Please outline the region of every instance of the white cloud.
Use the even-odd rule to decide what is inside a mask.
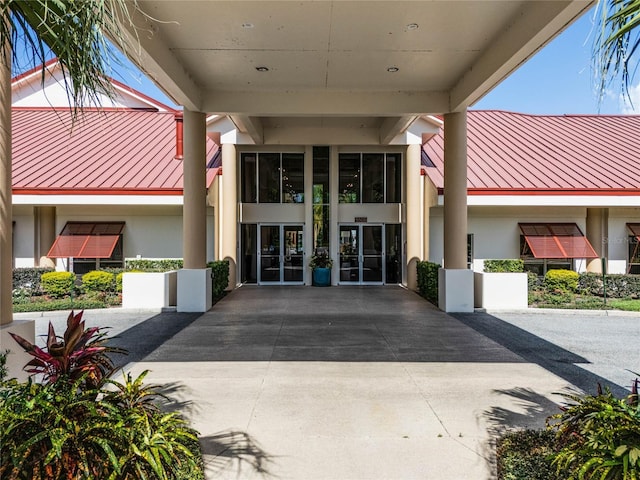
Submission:
[[[630,100],[626,95],[622,94],[620,96],[620,100],[621,110],[623,114],[640,114],[640,80],[636,85],[629,88],[629,94]]]

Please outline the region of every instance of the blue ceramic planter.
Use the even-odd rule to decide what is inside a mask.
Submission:
[[[312,273],[313,275],[313,286],[330,286],[331,278],[331,268],[321,268],[317,267],[319,268],[314,268]]]

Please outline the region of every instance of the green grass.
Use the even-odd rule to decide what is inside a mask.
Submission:
[[[632,311],[636,312],[640,311],[640,299],[607,299],[607,306],[611,308],[619,310]]]

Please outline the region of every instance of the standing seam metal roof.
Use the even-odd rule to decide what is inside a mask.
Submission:
[[[640,188],[640,115],[532,115],[501,111],[469,111],[467,121],[468,190],[472,193],[489,193],[493,194],[523,192],[544,194],[549,191],[563,192],[569,194],[580,193],[605,194],[609,191],[629,190],[629,193]],[[433,166],[422,166],[438,190],[444,188],[444,133],[442,128],[439,133],[423,145],[424,151],[433,162]]]
[[[175,111],[163,112],[152,110],[120,109],[86,110],[74,125],[70,113],[67,109],[37,108],[17,108],[12,109],[12,184],[14,193],[64,193],[144,194],[151,193],[182,194],[183,182],[182,162],[174,159],[176,152],[176,132]],[[207,163],[213,158],[219,146],[207,137]],[[212,183],[215,173],[212,168],[207,174],[207,187]]]

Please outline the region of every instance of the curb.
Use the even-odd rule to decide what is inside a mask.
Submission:
[[[636,312],[619,310],[604,310],[558,309],[527,308],[529,309],[506,309],[502,310],[498,309],[475,309],[475,313],[500,314],[517,314],[540,315],[555,315],[578,316],[598,316],[621,317],[635,317],[640,318],[640,312]]]

